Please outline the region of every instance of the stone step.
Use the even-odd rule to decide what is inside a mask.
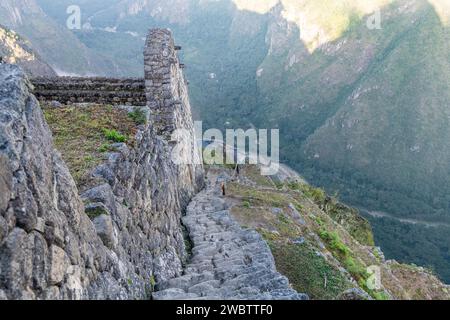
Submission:
[[[157,285],[158,291],[153,294],[153,299],[183,299],[204,300],[253,299],[257,300],[266,299],[305,299],[305,295],[299,294],[291,288],[287,279],[276,271],[273,257],[267,244],[257,232],[252,230],[242,229],[233,218],[212,179],[210,179],[207,188],[196,196],[188,206],[186,214],[182,220],[188,231],[193,245],[191,258],[184,269],[184,275]]]

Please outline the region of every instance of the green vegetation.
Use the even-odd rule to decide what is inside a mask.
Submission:
[[[301,192],[305,197],[314,201],[322,209],[335,221],[340,224],[358,241],[362,244],[373,246],[374,244],[372,229],[368,221],[361,216],[359,212],[355,209],[344,205],[338,201],[337,197],[328,197],[323,189],[314,187],[304,183],[293,181],[294,182],[289,182],[285,185],[291,190]]]
[[[319,205],[323,205],[326,199],[326,195],[324,190],[323,189],[314,187],[308,184],[295,181],[287,182],[287,186],[290,190],[294,190],[302,192],[306,197],[312,199],[315,203]]]
[[[53,134],[54,142],[57,149],[61,152],[62,156],[77,184],[81,189],[88,184],[90,179],[89,172],[95,167],[104,161],[106,152],[112,151],[110,146],[110,142],[126,142],[125,135],[132,137],[135,129],[135,124],[128,116],[126,111],[106,106],[98,105],[91,105],[83,107],[79,106],[66,106],[59,108],[53,108],[43,105],[43,109],[45,117]],[[127,142],[132,143],[132,139]]]
[[[105,138],[109,140],[114,142],[121,143],[126,142],[127,140],[126,136],[123,135],[117,131],[113,129],[103,129],[103,131]]]
[[[188,260],[192,253],[193,244],[188,232],[187,228],[183,225],[181,225],[183,238],[185,248],[187,255],[186,259]],[[184,262],[186,262],[185,260]]]
[[[288,277],[294,288],[299,292],[307,292],[312,299],[335,299],[340,294],[353,286],[341,273],[338,269],[329,264],[322,256],[317,255],[315,251],[305,244],[301,245],[286,243],[282,241],[276,241],[270,235],[265,237],[272,251],[279,271]]]
[[[353,253],[348,246],[343,243],[339,236],[336,232],[329,232],[322,228],[319,232],[319,236],[324,240],[330,250],[333,254],[343,265],[358,282],[365,289],[365,283],[369,275],[367,274],[366,267],[355,258]]]
[[[367,266],[359,260],[357,256],[353,253],[347,245],[345,245],[336,232],[330,232],[322,228],[319,232],[319,236],[324,240],[327,245],[329,249],[333,254],[333,256],[339,260],[343,266],[352,276],[358,283],[360,287],[370,294],[373,298],[381,300],[386,300],[388,296],[384,291],[380,291],[372,290],[367,287],[367,282],[370,276],[370,275],[367,271]]]
[[[330,198],[328,197],[323,204],[323,210],[335,221],[342,225],[352,236],[355,239],[360,243],[364,245],[373,246],[375,245],[372,228],[368,220],[361,216],[360,212],[353,208],[346,206],[339,202],[338,202],[336,198]]]
[[[147,117],[145,112],[141,109],[137,109],[133,111],[127,114],[137,125],[142,125],[146,123],[147,121]]]
[[[86,209],[85,212],[91,220],[93,220],[97,217],[103,214],[109,214],[103,208],[99,207],[94,207],[96,208]]]
[[[436,226],[432,227],[423,225],[407,223],[402,223],[395,219],[385,218],[369,218],[375,232],[376,242],[382,246],[385,256],[389,259],[394,258],[399,261],[405,263],[413,262],[417,265],[423,266],[435,271],[444,282],[450,283],[450,270],[448,266],[450,263],[450,240],[448,235],[450,234],[450,226],[446,225]]]
[[[112,144],[105,143],[101,145],[99,149],[99,152],[103,153],[108,152],[110,152],[114,150],[114,148],[110,145]]]
[[[343,258],[347,258],[351,253],[350,249],[343,243],[336,232],[329,232],[323,229],[322,228],[319,232],[319,236],[328,244],[330,248],[333,252],[337,252],[338,256],[342,257]]]
[[[150,284],[151,290],[153,293],[156,283],[156,281],[154,276],[153,274],[150,278]]]

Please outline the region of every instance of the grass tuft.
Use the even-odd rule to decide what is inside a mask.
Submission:
[[[103,129],[103,131],[105,138],[111,141],[118,143],[122,143],[127,141],[127,140],[126,136],[113,129]]]
[[[63,159],[66,163],[81,192],[89,182],[89,174],[91,170],[100,164],[105,160],[105,153],[113,150],[110,147],[111,142],[123,142],[127,141],[132,144],[132,139],[123,139],[126,137],[130,137],[134,136],[136,124],[128,115],[127,111],[105,105],[93,105],[84,106],[64,106],[60,108],[54,108],[44,105],[42,106],[46,120],[53,134],[55,147],[61,152]]]

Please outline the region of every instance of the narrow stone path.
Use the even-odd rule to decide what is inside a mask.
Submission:
[[[232,217],[221,195],[220,184],[220,179],[213,175],[209,175],[209,180],[206,188],[194,198],[188,207],[186,215],[183,220],[193,243],[192,256],[185,269],[183,276],[158,284],[158,291],[153,294],[153,298],[157,300],[172,299],[194,299],[223,300],[232,299],[265,300],[279,299],[288,300],[309,298],[304,294],[300,294],[291,288],[287,279],[276,271],[274,260],[269,247],[256,231],[242,229]]]

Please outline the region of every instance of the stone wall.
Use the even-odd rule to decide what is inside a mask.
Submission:
[[[191,125],[185,117],[186,114],[191,114],[191,109],[187,92],[187,86],[177,54],[172,35],[170,31],[165,29],[152,29],[148,35],[144,52],[145,84],[145,89],[150,110],[152,111],[155,127],[158,133],[168,137],[177,129],[189,127]]]
[[[193,163],[202,164],[201,151],[196,145],[197,140],[195,135],[191,109],[188,92],[187,83],[183,73],[183,68],[179,60],[177,52],[182,47],[175,46],[173,37],[170,31],[166,29],[151,29],[147,37],[144,52],[145,84],[145,88],[148,104],[156,133],[175,147],[184,159],[177,159],[184,163]],[[198,170],[194,170],[199,166],[192,165],[188,166],[179,166],[181,181],[187,181],[189,185],[193,181],[199,181],[203,177],[199,177]],[[189,197],[187,194],[184,199]]]
[[[152,119],[137,132],[134,147],[121,144],[116,146],[117,151],[109,154],[108,161],[91,172],[99,184],[79,195],[72,177],[57,151],[53,147],[52,137],[37,100],[31,93],[32,85],[18,67],[4,64],[0,67],[0,299],[144,299],[149,297],[155,282],[162,282],[180,276],[186,254],[181,223],[181,216],[190,199],[203,187],[203,169],[201,165],[175,165],[171,160],[171,152],[177,145],[189,150],[191,145],[182,140],[174,141],[160,129],[161,119]],[[184,101],[180,106],[174,109],[177,128],[184,129],[191,134],[193,126],[185,83],[179,65],[172,63],[173,55],[167,56],[167,52],[174,52],[173,41],[165,42],[172,35],[166,30],[151,31],[147,44],[160,59],[161,65],[170,64],[170,90],[166,91],[167,99]],[[150,101],[154,98],[146,92]]]
[[[94,103],[103,104],[122,105],[145,106],[147,103],[145,92],[145,84],[144,79],[132,78],[114,79],[93,77],[89,78],[73,77],[37,77],[30,80],[34,86],[33,94],[41,101],[57,101],[64,104],[71,103]]]

